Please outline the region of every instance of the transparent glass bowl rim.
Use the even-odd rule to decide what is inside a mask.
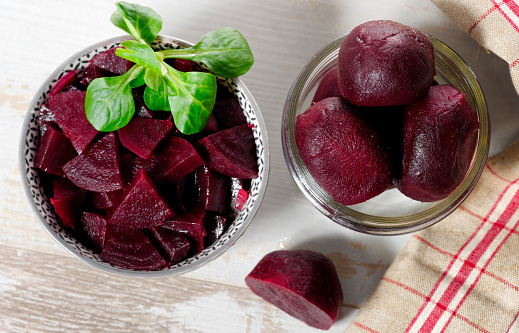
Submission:
[[[365,233],[379,235],[395,235],[413,232],[437,223],[455,210],[464,201],[474,188],[484,169],[490,145],[490,122],[485,98],[480,85],[473,71],[457,53],[441,41],[427,34],[435,48],[436,62],[439,56],[444,57],[454,62],[461,73],[460,79],[467,80],[471,92],[475,94],[475,102],[467,99],[476,113],[480,122],[480,126],[477,145],[470,167],[462,183],[446,198],[433,204],[423,211],[414,214],[392,217],[387,217],[372,215],[360,212],[337,202],[321,189],[310,175],[299,155],[295,141],[294,129],[296,117],[300,110],[305,96],[309,91],[323,76],[327,68],[331,68],[337,56],[340,46],[348,34],[336,39],[322,48],[308,61],[292,84],[285,102],[282,118],[281,138],[284,156],[289,171],[299,188],[310,202],[323,214],[340,225],[350,229]]]

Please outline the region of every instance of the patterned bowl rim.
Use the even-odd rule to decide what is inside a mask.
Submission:
[[[236,242],[250,224],[260,206],[267,187],[269,171],[269,149],[266,128],[260,110],[253,97],[240,78],[226,79],[218,77],[218,81],[231,89],[239,101],[249,123],[254,125],[253,130],[259,169],[259,176],[252,180],[250,194],[243,209],[219,240],[199,253],[167,268],[159,270],[139,270],[125,269],[111,265],[101,260],[99,256],[86,247],[61,227],[52,208],[49,198],[44,194],[36,168],[33,166],[34,154],[37,146],[38,134],[37,118],[40,106],[45,102],[50,91],[57,81],[68,72],[86,67],[92,56],[115,46],[124,41],[132,38],[128,35],[110,38],[91,45],[74,54],[57,67],[47,78],[39,88],[29,107],[25,117],[21,133],[19,151],[19,167],[25,193],[33,211],[41,224],[51,237],[77,258],[89,265],[102,271],[114,274],[133,277],[162,277],[187,273],[217,258]],[[192,43],[176,38],[160,34],[152,44],[154,48],[185,47],[192,46]]]

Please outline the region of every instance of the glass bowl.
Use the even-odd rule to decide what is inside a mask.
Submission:
[[[91,266],[106,272],[133,277],[158,277],[182,274],[193,270],[216,258],[233,245],[249,226],[259,207],[266,189],[269,170],[269,150],[265,125],[258,106],[250,92],[239,78],[228,79],[218,78],[218,82],[228,88],[237,98],[249,123],[253,130],[259,172],[259,176],[251,181],[250,192],[247,200],[243,208],[226,231],[216,242],[197,254],[187,258],[170,267],[159,270],[135,270],[116,267],[100,259],[99,254],[94,252],[76,239],[73,235],[63,229],[62,225],[51,204],[49,196],[45,191],[37,169],[34,165],[34,157],[38,142],[38,118],[41,106],[46,102],[50,92],[60,78],[74,70],[79,74],[87,67],[92,57],[106,50],[117,46],[125,40],[131,39],[131,36],[120,36],[103,41],[90,46],[73,55],[59,66],[43,83],[29,106],[24,122],[21,134],[19,154],[20,172],[26,195],[33,210],[41,224],[45,229],[56,241],[77,258]],[[193,44],[176,38],[165,36],[159,36],[151,46],[156,49],[174,48],[192,46]]]
[[[449,47],[433,37],[428,36],[435,48],[436,81],[440,84],[452,84],[465,94],[469,105],[476,114],[480,124],[477,143],[470,167],[462,183],[446,198],[440,201],[425,203],[416,201],[404,196],[398,189],[392,188],[365,202],[349,206],[342,205],[336,201],[317,184],[308,171],[299,155],[295,140],[295,129],[296,117],[309,107],[318,85],[325,74],[336,67],[339,49],[346,35],[335,40],[318,51],[304,67],[292,85],[285,103],[282,120],[282,145],[285,158],[289,171],[302,192],[320,212],[335,222],[347,228],[368,234],[391,235],[410,233],[432,225],[440,221],[456,209],[466,198],[475,186],[485,166],[490,141],[488,112],[484,95],[475,75],[463,60]]]

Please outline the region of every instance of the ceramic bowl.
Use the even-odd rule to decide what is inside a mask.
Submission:
[[[454,211],[468,196],[476,184],[484,168],[490,144],[489,121],[486,102],[481,88],[474,73],[460,57],[449,47],[432,36],[428,36],[435,48],[436,81],[441,84],[448,83],[454,85],[464,93],[469,104],[480,122],[477,143],[470,167],[462,183],[446,198],[440,201],[429,203],[418,202],[404,196],[395,188],[387,190],[378,196],[360,204],[345,206],[336,201],[318,185],[306,168],[299,154],[295,141],[294,129],[297,116],[308,108],[319,83],[325,74],[336,67],[339,49],[346,35],[335,40],[318,51],[303,68],[291,87],[285,103],[282,120],[282,145],[285,158],[289,171],[302,192],[322,214],[344,227],[365,233],[381,235],[392,235],[413,232],[437,223]]]
[[[43,188],[39,172],[34,166],[34,158],[39,139],[38,130],[38,118],[41,106],[46,102],[50,92],[60,78],[74,70],[80,75],[94,56],[108,49],[118,46],[122,41],[132,39],[129,35],[109,39],[90,46],[73,55],[60,65],[43,83],[32,101],[26,115],[22,130],[20,144],[20,172],[27,197],[33,210],[44,229],[62,246],[80,260],[96,268],[106,272],[133,277],[156,277],[182,274],[193,270],[216,258],[236,242],[239,237],[243,234],[253,219],[261,203],[267,184],[269,169],[269,150],[266,129],[259,108],[250,92],[239,78],[228,79],[218,78],[219,83],[228,88],[237,98],[249,123],[253,129],[257,160],[259,168],[259,176],[252,180],[249,196],[242,210],[219,240],[201,252],[170,267],[159,270],[151,271],[126,269],[113,266],[99,258],[99,254],[95,253],[78,240],[70,233],[63,229],[62,224],[51,204],[49,196]],[[159,36],[152,45],[156,50],[192,46],[189,42],[166,36]]]

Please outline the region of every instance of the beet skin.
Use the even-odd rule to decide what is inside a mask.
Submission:
[[[360,106],[387,106],[404,105],[412,103],[423,97],[432,84],[435,72],[434,61],[434,48],[427,36],[418,30],[393,21],[369,21],[354,28],[341,45],[338,58],[338,79],[339,87],[344,97],[351,102]]]

